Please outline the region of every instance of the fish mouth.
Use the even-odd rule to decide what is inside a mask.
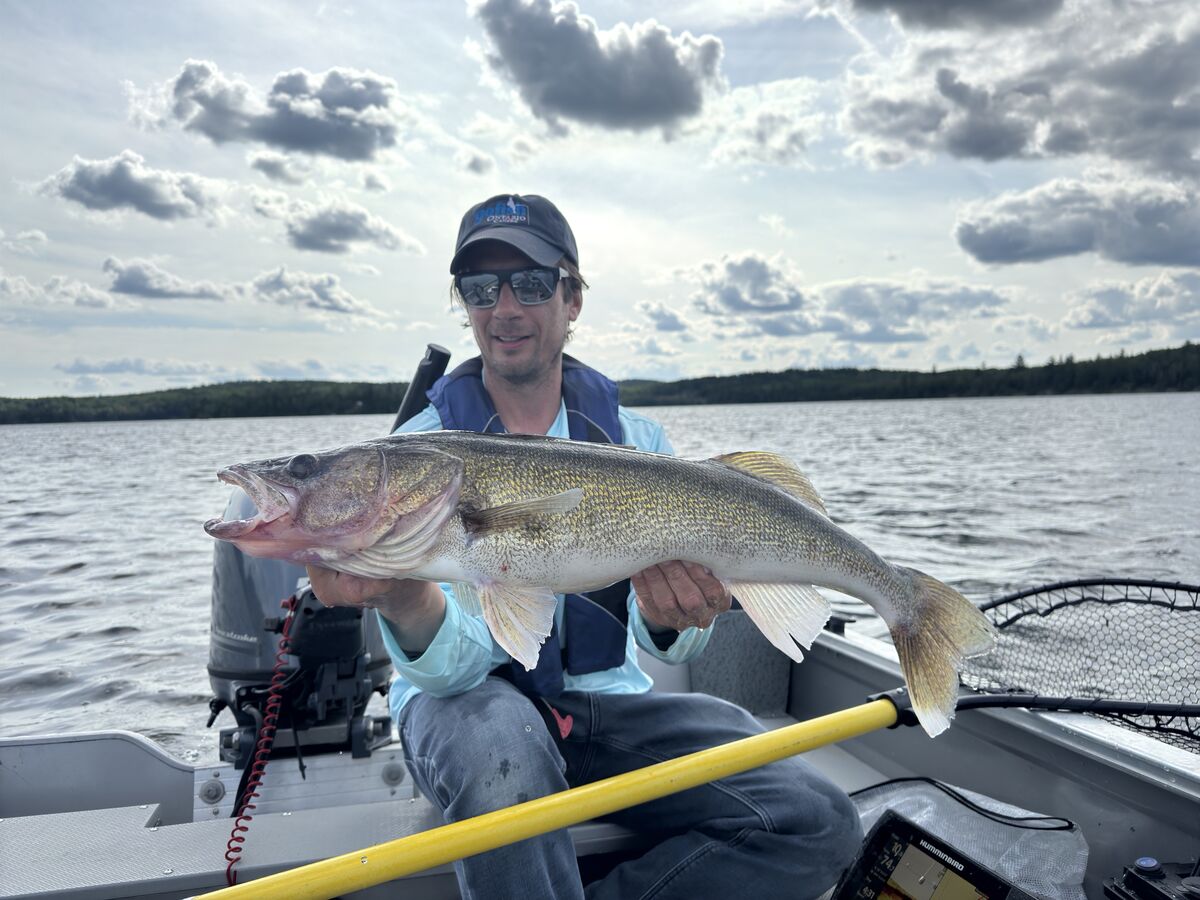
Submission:
[[[229,520],[214,518],[204,524],[205,531],[214,538],[229,540],[245,537],[260,527],[276,520],[290,512],[291,501],[287,493],[239,464],[219,470],[217,478],[221,481],[239,488],[247,494],[256,507],[256,514],[250,518]]]

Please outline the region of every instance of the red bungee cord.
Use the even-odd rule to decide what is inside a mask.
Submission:
[[[248,824],[253,818],[251,813],[256,807],[252,801],[259,797],[257,790],[261,784],[275,736],[286,674],[284,670],[287,655],[290,651],[290,630],[298,603],[298,596],[294,595],[282,601],[281,606],[288,611],[282,625],[281,634],[264,711],[264,717],[258,733],[252,767],[230,835],[224,857],[227,861],[226,874],[227,885],[232,886],[237,883],[237,873],[233,870],[240,858],[245,835],[249,830]]]

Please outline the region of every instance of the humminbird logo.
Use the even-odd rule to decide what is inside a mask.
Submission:
[[[514,198],[510,197],[506,203],[500,203],[478,210],[474,216],[474,225],[489,224],[529,224],[527,205],[515,202]]]
[[[921,837],[918,841],[921,848],[927,851],[954,868],[961,873],[964,869],[964,865],[930,844]]]

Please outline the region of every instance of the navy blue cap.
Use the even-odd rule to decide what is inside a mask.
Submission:
[[[472,207],[463,217],[450,267],[451,274],[457,274],[464,251],[478,241],[495,240],[508,244],[526,255],[539,265],[554,266],[565,256],[578,266],[578,253],[574,236],[564,216],[548,199],[537,195],[504,194],[492,197]]]

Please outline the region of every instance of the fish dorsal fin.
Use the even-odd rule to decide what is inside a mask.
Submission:
[[[545,517],[567,513],[575,509],[583,499],[583,489],[573,488],[554,495],[513,502],[471,512],[464,513],[464,522],[468,531],[478,536],[479,532],[524,526]]]
[[[828,514],[820,496],[810,480],[787,457],[764,451],[740,451],[713,457],[713,460],[781,488],[815,511],[828,518]]]

